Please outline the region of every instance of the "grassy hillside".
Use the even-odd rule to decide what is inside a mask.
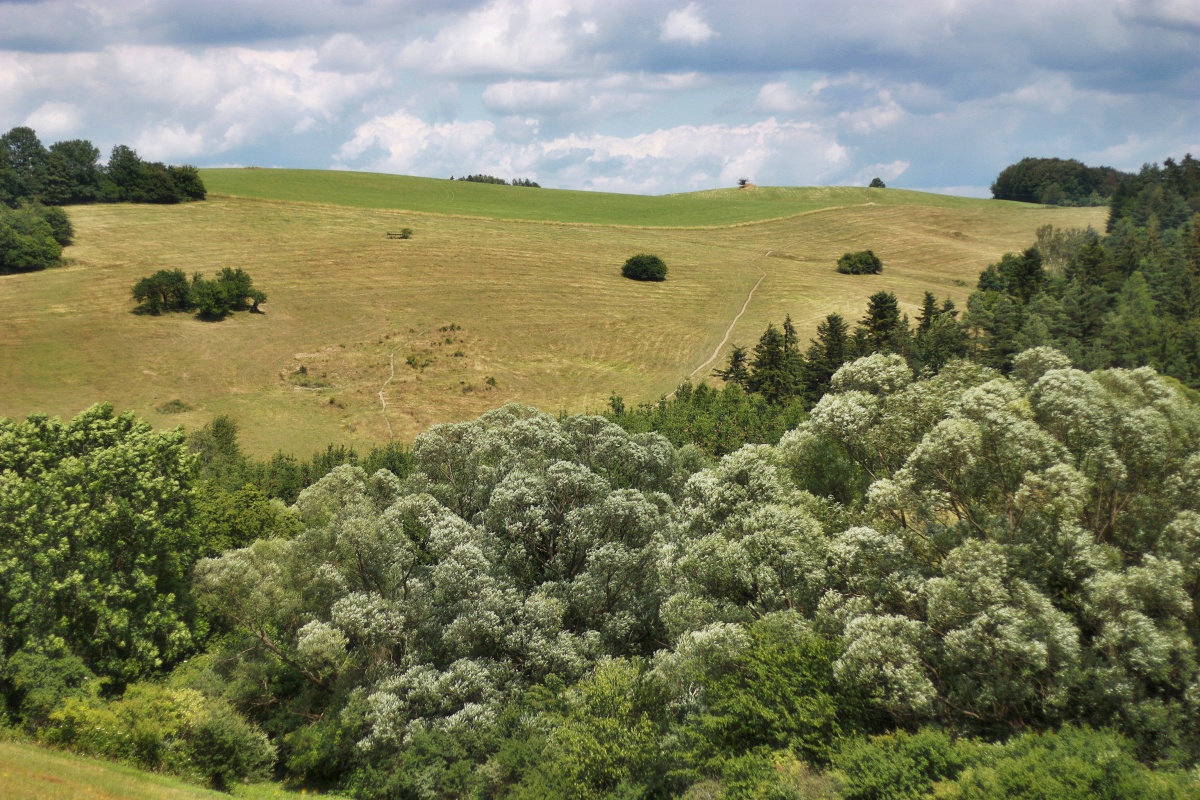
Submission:
[[[305,454],[330,442],[364,443],[412,436],[435,422],[467,418],[507,401],[529,402],[549,411],[602,409],[612,391],[632,402],[658,398],[707,361],[760,277],[762,282],[731,336],[732,344],[752,345],[765,325],[790,313],[803,337],[831,310],[857,320],[869,293],[894,290],[913,316],[925,289],[963,301],[986,264],[1033,241],[1037,226],[1101,226],[1106,209],[1062,209],[877,190],[871,197],[899,197],[895,204],[851,204],[845,198],[867,196],[862,189],[733,190],[657,199],[354,174],[240,170],[205,172],[214,195],[207,202],[176,206],[89,206],[69,210],[78,232],[64,268],[0,278],[0,416],[22,416],[37,410],[67,416],[100,399],[134,410],[161,426],[200,424],[223,412],[240,420],[248,447],[261,455],[279,448]],[[240,314],[217,324],[179,315],[156,318],[131,314],[130,288],[138,278],[164,268],[211,274],[225,266],[245,268],[270,298],[263,315]],[[671,268],[665,284],[643,285],[619,277],[622,262],[635,252],[656,252]],[[872,248],[886,265],[879,276],[839,276],[834,262],[844,251]],[[513,217],[659,224],[684,221],[725,227],[639,227],[484,219],[508,209]],[[235,188],[225,178],[271,200],[215,194]],[[155,408],[178,398],[193,410],[164,414]],[[391,190],[395,202],[423,211],[373,207]],[[412,240],[388,240],[385,231],[413,227]],[[772,221],[731,226],[757,214]],[[280,198],[285,189],[312,203]],[[437,204],[434,191],[453,192]],[[306,381],[292,376],[304,365]]]
[[[97,760],[47,750],[27,744],[0,741],[0,796],[6,800],[75,800],[82,798],[137,800],[214,800],[231,798],[230,794],[206,790],[171,778]],[[299,793],[285,791],[273,784],[235,787],[231,797],[267,800],[301,797]]]
[[[901,190],[880,190],[852,187],[753,187],[742,191],[736,188],[661,196],[647,196],[506,186],[440,179],[365,173],[307,170],[209,169],[200,171],[210,193],[250,198],[325,203],[360,208],[407,210],[416,212],[481,217],[489,219],[547,221],[603,225],[655,227],[688,227],[723,226],[783,218],[820,209],[868,204],[954,208],[969,208],[976,200]]]

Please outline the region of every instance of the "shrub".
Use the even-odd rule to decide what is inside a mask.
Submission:
[[[852,253],[848,252],[838,259],[837,268],[838,273],[857,275],[864,274],[879,274],[882,270],[882,261],[870,250],[865,250]]]
[[[869,185],[869,188],[886,188],[885,184],[878,176],[872,179]]]
[[[69,696],[49,717],[51,723],[40,732],[41,740],[84,754],[123,761],[148,769],[201,778],[220,790],[240,780],[265,778],[274,763],[277,751],[264,734],[222,699],[208,698],[194,689],[167,687],[151,683],[132,684],[121,699],[106,701],[94,696]]]
[[[956,744],[945,732],[926,728],[915,735],[900,731],[864,740],[851,740],[835,757],[834,762],[844,780],[843,795],[847,800],[918,800],[931,792],[936,782],[955,777],[966,764],[969,746]]]
[[[224,789],[236,781],[267,778],[276,758],[276,749],[267,736],[224,702],[211,701],[207,713],[202,716],[191,735],[186,750],[190,768],[198,772],[216,788]]]
[[[665,280],[667,269],[666,265],[658,256],[649,254],[638,254],[628,259],[622,269],[622,275],[628,278],[641,281],[661,281]]]

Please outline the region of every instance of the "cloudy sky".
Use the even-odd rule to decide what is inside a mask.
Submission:
[[[877,175],[893,186],[984,196],[999,169],[1025,156],[1070,157],[1125,169],[1200,150],[1200,0],[466,0],[0,0],[0,130],[31,125],[45,142],[89,138],[105,152],[115,143],[131,144],[144,158],[204,166],[245,165],[368,170],[441,177],[475,172],[534,179],[546,186],[655,194],[730,186],[743,177],[762,185],[864,184]]]

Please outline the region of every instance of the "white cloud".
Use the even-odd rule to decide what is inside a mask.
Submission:
[[[760,89],[754,104],[754,109],[767,113],[793,113],[804,109],[809,103],[805,97],[791,88],[787,83],[779,82],[764,84]]]
[[[908,161],[900,160],[885,164],[881,163],[867,165],[857,171],[853,183],[865,185],[873,178],[878,177],[886,183],[893,181],[901,176],[911,166]]]
[[[682,42],[690,44],[699,44],[707,41],[717,35],[703,18],[700,9],[697,4],[693,2],[681,9],[671,11],[667,16],[661,27],[660,42]]]
[[[525,121],[522,138],[504,138],[491,123],[428,123],[403,110],[359,126],[353,138],[342,146],[338,160],[340,166],[440,175],[480,170],[491,174],[531,176],[543,183],[559,187],[658,193],[729,186],[742,177],[778,185],[819,183],[844,172],[850,161],[849,151],[816,125],[769,119],[746,125],[684,125],[626,137],[594,133],[539,139],[530,120]]]
[[[64,138],[80,129],[83,122],[83,115],[81,109],[70,103],[51,101],[47,101],[26,118],[24,124],[38,132],[40,138],[49,137],[53,139]]]
[[[142,132],[135,141],[133,146],[143,158],[156,161],[163,160],[187,159],[205,153],[209,148],[204,135],[196,130],[189,130],[177,125],[162,125]]]
[[[430,124],[405,111],[398,111],[387,116],[376,118],[356,128],[354,137],[343,145],[338,154],[339,163],[351,162],[376,150],[384,154],[370,161],[372,168],[399,172],[420,168],[428,174],[441,174],[449,170],[463,171],[463,165],[479,161],[490,150],[496,150],[495,125],[486,121]]]
[[[488,86],[482,94],[482,100],[489,110],[507,114],[519,112],[556,111],[578,106],[587,99],[587,87],[583,81],[543,81],[513,80]]]
[[[419,39],[408,44],[401,51],[397,64],[403,68],[443,75],[512,74],[520,75],[568,65],[573,59],[572,38],[575,33],[590,36],[587,25],[571,27],[572,8],[568,0],[529,0],[525,4],[514,0],[494,0],[484,8],[470,12],[438,32],[433,39]]]

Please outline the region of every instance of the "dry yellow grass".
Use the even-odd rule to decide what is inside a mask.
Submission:
[[[549,411],[602,409],[612,391],[632,402],[653,399],[669,391],[710,356],[760,275],[766,276],[730,341],[751,346],[766,324],[790,314],[804,337],[832,310],[856,321],[868,295],[883,288],[895,292],[913,315],[926,288],[962,304],[982,269],[1006,251],[1029,246],[1039,225],[1102,226],[1106,209],[1059,209],[1001,204],[859,206],[728,228],[658,229],[488,220],[215,196],[207,202],[170,207],[96,206],[71,208],[78,243],[67,250],[68,266],[39,273],[0,276],[0,416],[19,417],[39,411],[68,417],[97,400],[135,411],[159,426],[198,426],[222,412],[239,420],[246,449],[260,455],[280,449],[304,455],[331,442],[363,446],[392,437],[406,440],[435,422],[468,418],[507,401],[528,402]],[[225,266],[243,267],[269,296],[264,315],[238,314],[220,323],[204,323],[186,314],[154,318],[132,314],[131,285],[161,268],[211,274]],[[620,278],[620,264],[635,252],[656,252],[671,268],[665,284],[640,284]],[[847,250],[872,248],[886,265],[879,276],[843,276],[833,271],[836,258]],[[328,388],[299,388],[287,377],[302,365]],[[154,409],[177,398],[193,410],[169,415]],[[388,240],[384,231],[413,227],[411,240]],[[405,363],[409,355],[430,364],[420,371]]]

